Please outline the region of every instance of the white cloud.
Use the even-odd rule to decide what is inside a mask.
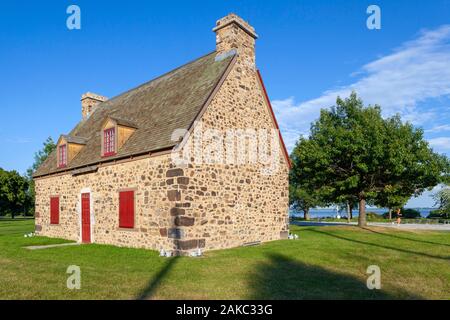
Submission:
[[[439,132],[450,131],[450,125],[437,125],[430,129],[424,131],[427,133],[435,133]]]
[[[440,137],[436,138],[428,139],[430,145],[438,151],[446,151],[450,150],[450,137]]]
[[[308,133],[311,122],[318,118],[321,109],[334,105],[337,96],[346,97],[354,90],[360,95],[366,104],[381,104],[385,117],[398,113],[405,119],[416,125],[427,124],[439,118],[438,112],[434,109],[417,108],[418,104],[427,100],[444,97],[450,97],[450,25],[444,25],[437,29],[422,31],[415,40],[407,42],[390,54],[364,65],[356,74],[360,77],[357,81],[349,85],[325,91],[320,97],[307,101],[296,103],[293,97],[283,100],[276,100],[272,102],[289,150],[291,150],[299,135]],[[435,139],[434,143],[441,143],[445,141]]]
[[[2,140],[6,143],[15,144],[23,144],[30,143],[32,139],[19,137],[15,137],[13,138],[6,138]]]
[[[432,190],[427,190],[423,192],[420,196],[416,197],[412,197],[405,206],[405,207],[410,208],[416,208],[425,207],[430,208],[435,207],[436,202],[433,197],[436,193],[444,188],[444,186],[442,185],[437,185],[439,186],[435,186]]]

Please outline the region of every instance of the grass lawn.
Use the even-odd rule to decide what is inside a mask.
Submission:
[[[440,232],[409,232],[376,228],[362,230],[355,227],[291,227],[291,231],[299,235],[299,240],[280,240],[254,247],[246,247],[208,252],[201,258],[176,257],[172,258],[160,258],[157,252],[148,250],[120,248],[97,244],[63,247],[32,251],[22,248],[26,246],[61,243],[66,241],[41,237],[23,238],[24,233],[34,230],[33,221],[0,221],[0,299],[235,299],[450,299],[450,233]],[[366,286],[366,270],[369,265],[378,265],[381,269],[382,290],[368,290]],[[66,271],[69,265],[78,265],[81,269],[81,290],[67,290],[66,285],[67,276]]]

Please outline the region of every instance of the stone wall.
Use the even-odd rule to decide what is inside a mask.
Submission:
[[[228,248],[254,242],[274,240],[287,237],[288,233],[288,164],[280,143],[278,150],[278,164],[275,170],[269,174],[262,174],[264,166],[261,162],[238,164],[237,158],[242,155],[237,152],[248,151],[248,145],[244,148],[239,148],[237,139],[232,143],[222,142],[222,159],[230,147],[235,147],[234,164],[214,163],[205,163],[205,158],[214,160],[215,154],[205,156],[208,143],[204,137],[209,129],[213,129],[225,135],[229,130],[236,132],[240,130],[268,130],[276,128],[255,69],[249,63],[241,54],[237,59],[230,73],[198,124],[203,137],[202,154],[203,159],[197,159],[194,149],[198,146],[194,140],[197,134],[195,128],[184,148],[191,147],[191,156],[188,167],[182,173],[188,180],[175,180],[180,183],[171,186],[178,191],[180,202],[176,205],[183,208],[176,212],[185,220],[180,220],[180,229],[184,238],[191,240],[192,249],[198,244],[206,249]]]
[[[169,249],[173,247],[173,240],[167,237],[165,230],[170,226],[170,209],[172,205],[167,196],[166,175],[167,171],[171,169],[170,155],[160,156],[101,167],[96,172],[75,176],[69,174],[36,179],[36,231],[40,235],[63,238],[77,241],[81,240],[80,224],[81,192],[91,192],[91,216],[92,242],[122,246],[158,249],[164,248]],[[119,229],[119,190],[130,189],[135,189],[135,229]],[[51,196],[60,196],[60,225],[50,225],[50,209],[49,204]]]
[[[81,193],[89,192],[91,196],[91,214],[92,242],[130,247],[172,250],[184,252],[197,248],[202,248],[206,250],[239,246],[250,242],[275,240],[285,236],[287,211],[287,179],[281,175],[261,177],[256,168],[251,166],[207,165],[191,165],[187,168],[176,168],[172,163],[169,155],[137,160],[120,164],[100,167],[98,172],[75,176],[69,174],[36,179],[36,230],[38,235],[81,241],[80,219]],[[135,229],[119,229],[119,190],[135,189]],[[60,196],[60,217],[58,225],[50,225],[50,196]]]

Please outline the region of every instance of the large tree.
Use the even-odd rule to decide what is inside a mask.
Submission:
[[[312,177],[315,186],[320,186],[320,192],[327,198],[334,198],[337,203],[348,197],[354,197],[359,202],[359,213],[358,226],[366,226],[366,216],[365,209],[367,201],[374,203],[380,193],[389,191],[389,186],[396,186],[399,190],[408,191],[410,195],[418,194],[442,181],[443,173],[448,171],[448,161],[444,156],[434,153],[427,143],[423,138],[423,130],[414,128],[410,123],[402,123],[399,116],[383,119],[380,106],[372,106],[364,107],[362,100],[357,97],[356,93],[352,93],[350,97],[346,99],[337,98],[335,107],[321,110],[320,118],[312,124],[310,136],[307,140],[308,149],[304,151],[304,161],[311,169]]]
[[[310,216],[309,213],[311,208],[316,207],[325,203],[325,195],[315,176],[316,174],[314,166],[314,163],[308,163],[309,158],[307,153],[311,152],[311,145],[309,140],[302,138],[300,138],[290,156],[292,165],[289,177],[290,182],[289,187],[289,194],[290,206],[294,209],[303,211],[305,220],[309,220]]]

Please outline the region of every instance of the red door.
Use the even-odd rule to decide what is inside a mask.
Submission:
[[[88,193],[83,193],[81,196],[82,217],[81,221],[82,227],[81,225],[82,233],[82,242],[85,243],[90,243],[91,241],[90,219],[90,194]]]

